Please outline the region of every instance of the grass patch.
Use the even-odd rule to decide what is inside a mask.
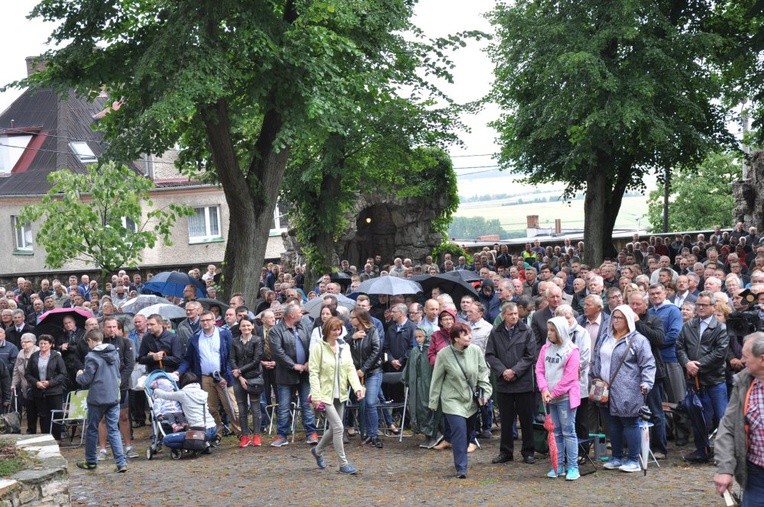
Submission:
[[[0,444],[0,478],[4,478],[9,477],[19,471],[24,467],[23,458],[18,455],[15,444]]]

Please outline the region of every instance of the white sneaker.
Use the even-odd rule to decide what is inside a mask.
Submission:
[[[619,467],[619,470],[623,472],[632,473],[641,471],[641,467],[640,466],[637,462],[628,461]]]
[[[612,458],[602,466],[604,467],[602,468],[609,470],[619,469],[622,465],[621,461],[617,459]]]
[[[126,457],[131,459],[138,458],[139,454],[135,451],[133,446],[128,446],[124,449],[124,453]]]
[[[100,461],[107,459],[107,451],[105,448],[101,448],[103,449],[100,449],[97,457],[97,460]]]

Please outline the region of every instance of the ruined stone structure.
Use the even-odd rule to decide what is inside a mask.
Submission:
[[[751,153],[749,179],[742,181],[733,183],[733,193],[735,200],[734,218],[735,222],[742,222],[748,227],[753,226],[762,232],[764,225],[764,150]]]
[[[355,205],[347,215],[348,227],[336,244],[334,264],[338,263],[339,258],[346,259],[361,271],[363,264],[368,257],[381,255],[384,262],[389,263],[395,257],[410,257],[415,263],[420,263],[438,245],[443,241],[442,235],[434,230],[433,222],[447,205],[447,197],[445,193],[428,200],[412,198],[401,199],[385,194],[361,194]],[[288,235],[284,235],[284,241],[287,251],[282,257],[282,263],[291,266],[303,259],[298,242],[291,231]]]

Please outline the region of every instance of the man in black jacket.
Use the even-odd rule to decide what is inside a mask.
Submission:
[[[651,422],[653,422],[653,437],[650,441],[655,457],[662,459],[667,455],[667,422],[662,408],[663,388],[663,380],[666,376],[666,369],[660,354],[660,349],[664,344],[664,328],[661,319],[656,315],[648,312],[647,294],[637,290],[629,295],[629,305],[635,314],[635,330],[648,339],[656,364],[656,371],[654,384],[646,399],[646,403],[652,414]]]
[[[276,363],[275,378],[277,384],[278,416],[278,434],[270,446],[280,447],[288,444],[287,436],[289,429],[290,406],[294,392],[297,391],[301,407],[303,423],[307,436],[307,442],[311,444],[317,444],[318,440],[314,412],[308,399],[310,392],[308,369],[309,353],[309,336],[301,320],[302,313],[300,307],[293,303],[285,307],[283,319],[270,331],[269,335],[271,352]]]
[[[684,324],[676,344],[677,358],[690,377],[689,383],[697,381],[702,388],[699,394],[708,428],[715,427],[725,412],[727,403],[727,395],[725,377],[725,363],[729,342],[726,330],[714,316],[715,297],[712,293],[704,291],[700,293],[695,304],[697,316]],[[691,462],[707,462],[709,458],[708,431],[704,428],[693,428],[696,450],[684,459]]]
[[[534,394],[533,370],[535,365],[536,347],[536,339],[530,329],[520,321],[516,303],[508,302],[502,309],[503,322],[496,326],[488,338],[485,355],[486,361],[497,377],[495,397],[499,408],[501,420],[500,454],[493,459],[492,463],[503,463],[513,460],[513,427],[515,416],[519,417],[523,440],[521,452],[525,463],[531,464],[535,462],[535,450],[533,434],[533,416]]]

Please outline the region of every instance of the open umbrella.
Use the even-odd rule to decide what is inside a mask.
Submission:
[[[159,314],[164,320],[168,320],[186,317],[185,309],[179,306],[171,304],[163,304],[152,305],[139,310],[138,315],[142,315],[148,317],[153,314]]]
[[[54,337],[63,332],[63,319],[68,316],[73,318],[80,329],[84,328],[86,320],[95,316],[90,311],[84,308],[73,307],[71,308],[55,308],[44,313],[40,317],[38,324],[34,329],[35,335],[39,336],[42,334],[52,334]]]
[[[558,454],[557,443],[554,434],[555,425],[549,412],[547,404],[544,403],[545,418],[543,427],[547,430],[547,442],[549,450],[549,455],[552,467],[555,473],[559,473],[558,466]]]
[[[206,288],[203,282],[185,273],[179,272],[160,272],[152,277],[144,286],[143,291],[144,293],[148,292],[168,296],[183,297],[183,291],[186,285],[190,284],[196,286],[196,297],[201,298],[206,297]]]
[[[311,317],[318,318],[324,302],[321,296],[320,296],[307,302],[303,307],[303,311],[309,313]],[[355,306],[355,301],[341,294],[335,294],[339,305],[347,308],[351,311]]]
[[[696,441],[704,442],[704,447],[707,456],[710,449],[709,435],[707,423],[703,410],[703,406],[698,394],[699,390],[699,381],[697,376],[694,376],[694,384],[688,381],[686,395],[679,405],[688,415]]]
[[[223,316],[229,307],[229,305],[220,301],[216,299],[206,298],[200,298],[196,301],[201,303],[204,309],[208,311],[211,306],[217,306],[220,310],[220,314]]]
[[[332,272],[330,275],[330,281],[340,284],[343,288],[343,291],[352,281],[351,276],[346,273],[342,271]]]
[[[408,279],[389,275],[370,279],[361,283],[355,292],[373,295],[391,295],[389,296],[417,294],[423,290],[419,283]]]
[[[468,270],[454,270],[436,275],[442,278],[446,278],[469,283],[472,282],[481,281],[482,279],[479,274],[474,271]]]
[[[420,282],[423,291],[428,298],[433,288],[438,287],[442,292],[450,295],[455,302],[461,301],[463,296],[468,295],[477,298],[478,294],[474,287],[468,282],[456,279],[454,275],[441,274],[432,276]]]
[[[150,294],[141,294],[135,298],[129,299],[120,306],[120,310],[124,313],[128,313],[135,314],[143,308],[156,304],[171,304],[171,302],[163,297]]]

